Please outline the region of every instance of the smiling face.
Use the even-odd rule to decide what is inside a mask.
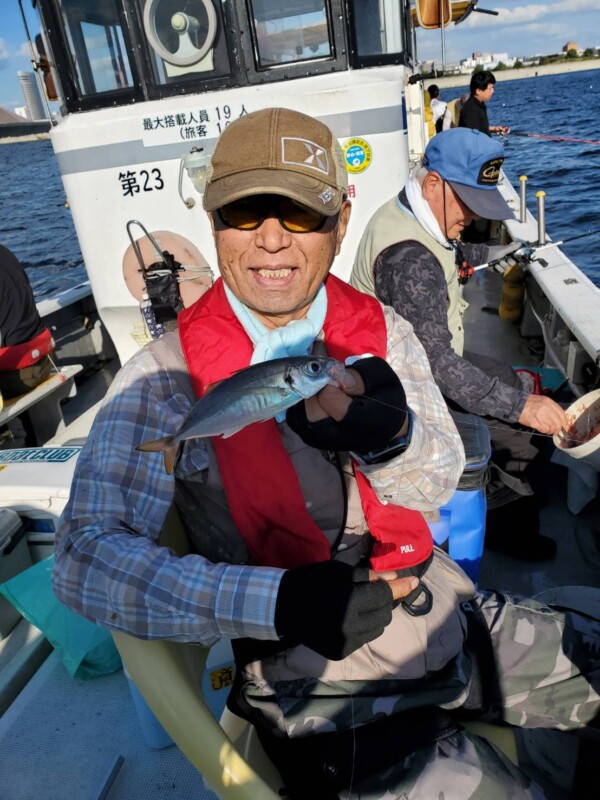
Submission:
[[[223,280],[237,298],[255,312],[256,316],[269,328],[279,327],[294,319],[304,318],[310,305],[341,247],[350,215],[351,203],[345,200],[339,214],[328,218],[320,230],[307,233],[292,233],[284,229],[275,215],[268,216],[256,230],[245,231],[227,227],[215,212],[210,215],[216,247],[219,267]]]
[[[422,184],[423,197],[428,204],[446,238],[450,240],[457,239],[463,229],[473,221],[481,217],[468,208],[458,196],[447,182],[435,171],[429,171]]]

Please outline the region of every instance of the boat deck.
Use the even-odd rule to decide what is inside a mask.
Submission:
[[[2,765],[0,794],[4,800],[161,800],[216,800],[216,795],[204,786],[203,779],[175,746],[159,750],[149,748],[143,738],[123,672],[83,681],[70,678],[57,655],[52,654],[10,708],[0,719],[0,761]],[[109,777],[120,755],[124,760],[111,785]]]
[[[527,563],[484,550],[481,566],[479,585],[483,588],[497,588],[532,595],[554,586],[581,585],[598,586],[598,571],[600,567],[600,498],[593,500],[576,516],[570,513],[567,507],[568,470],[563,466],[551,463],[547,466],[547,493],[541,515],[541,533],[556,539],[558,550],[556,558],[550,562]],[[514,366],[535,367],[540,365],[541,344],[537,339],[524,340],[519,333],[519,325],[502,320],[497,313],[503,276],[491,270],[476,273],[476,278],[467,284],[465,294],[470,304],[465,321],[466,337],[464,349],[504,361]]]
[[[86,681],[71,679],[55,653],[49,657],[0,720],[1,797],[5,800],[161,800],[168,798],[175,800],[215,800],[215,796],[204,784],[202,778],[174,746],[160,751],[151,749],[145,744],[123,672]],[[576,517],[566,507],[567,469],[553,464],[548,467],[548,502],[542,513],[542,531],[557,540],[558,555],[555,561],[528,564],[484,550],[479,586],[534,594],[554,586],[583,585],[596,587],[600,556],[600,501],[597,497]],[[501,276],[490,272],[469,283],[467,295],[471,305],[469,310],[467,349],[504,359],[513,365],[534,366],[539,363],[538,342],[520,340],[517,327],[500,319],[495,313]],[[83,402],[93,402],[111,378],[103,374],[65,405],[65,417],[76,418]],[[68,428],[61,438],[64,443],[84,437],[82,427]],[[124,759],[119,769],[115,769],[120,756]]]

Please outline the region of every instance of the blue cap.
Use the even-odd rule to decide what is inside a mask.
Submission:
[[[427,145],[422,163],[427,170],[436,172],[449,183],[459,197],[471,211],[484,218],[495,220],[514,219],[514,214],[503,198],[497,187],[504,156],[504,150],[501,144],[480,131],[468,128],[452,128],[436,134]]]

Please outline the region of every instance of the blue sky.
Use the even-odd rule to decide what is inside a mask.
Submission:
[[[474,12],[461,26],[449,26],[445,32],[446,62],[455,61],[470,56],[473,51],[502,53],[507,52],[511,56],[559,52],[567,40],[573,40],[584,48],[600,45],[600,0],[553,0],[543,3],[538,0],[478,0],[481,7],[500,11],[498,18]],[[16,71],[31,69],[28,47],[17,0],[2,0],[0,19],[0,106],[11,109],[24,103]],[[417,44],[420,58],[441,60],[441,31],[418,31]],[[32,37],[38,30],[36,13],[31,6],[31,0],[22,0]]]
[[[0,12],[0,106],[12,111],[17,106],[24,106],[24,100],[17,74],[18,70],[31,71],[31,60],[24,27],[17,0],[2,0]],[[37,22],[37,14],[32,7],[31,0],[23,0],[22,3],[32,38],[39,32],[39,26]]]
[[[511,56],[559,53],[568,41],[574,41],[584,49],[600,45],[600,0],[554,0],[544,3],[537,0],[479,0],[479,7],[500,12],[497,17],[475,12],[463,23],[445,28],[445,44],[446,62],[457,61],[470,56],[473,51],[497,53],[507,53]],[[418,31],[417,38],[418,55],[421,60],[433,59],[441,61],[441,31]]]

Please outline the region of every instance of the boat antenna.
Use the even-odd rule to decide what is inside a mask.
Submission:
[[[40,72],[40,62],[37,60],[33,46],[26,18],[22,5],[22,0],[18,0],[19,7],[25,30],[29,47],[31,63],[39,85],[41,90],[41,96],[43,100],[47,115],[47,117],[51,124],[52,127],[58,123],[53,119],[46,94],[46,90]]]

